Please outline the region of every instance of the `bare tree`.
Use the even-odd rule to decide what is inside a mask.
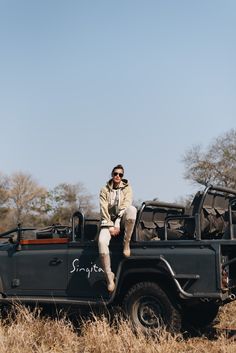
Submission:
[[[215,139],[207,148],[205,153],[200,146],[194,146],[187,151],[183,159],[185,166],[185,178],[192,181],[197,184],[206,185],[210,183],[230,187],[236,188],[236,129],[231,129],[231,130]]]
[[[64,223],[68,224],[70,220],[73,213],[78,210],[82,212],[87,216],[93,215],[95,207],[92,201],[93,196],[88,193],[86,189],[82,183],[72,184],[62,183],[57,185],[53,190],[49,192],[49,206],[52,215],[51,222],[56,223]]]
[[[8,224],[9,209],[8,204],[9,193],[8,192],[8,180],[7,176],[6,176],[1,173],[0,174],[0,232],[4,231],[7,228]]]
[[[0,207],[4,206],[6,203],[8,199],[8,180],[7,176],[4,176],[1,172],[0,175]]]
[[[12,175],[9,180],[9,198],[10,206],[13,212],[13,220],[15,223],[19,223],[23,222],[27,219],[29,221],[31,217],[34,218],[34,216],[43,212],[46,190],[38,185],[36,181],[34,181],[31,175],[19,172]]]

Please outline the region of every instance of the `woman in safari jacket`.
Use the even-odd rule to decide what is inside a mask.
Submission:
[[[132,204],[132,189],[128,181],[123,178],[124,174],[124,169],[122,165],[118,165],[113,168],[111,175],[112,177],[100,191],[100,202],[101,224],[101,228],[98,241],[99,251],[102,267],[105,273],[108,291],[112,292],[115,288],[114,278],[114,274],[111,269],[109,250],[109,244],[112,236],[119,236],[121,227],[124,228],[123,254],[126,258],[130,256],[130,241],[134,227],[137,210]]]

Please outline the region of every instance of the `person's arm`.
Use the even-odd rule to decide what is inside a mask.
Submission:
[[[101,223],[101,227],[113,227],[114,225],[114,224],[111,219],[108,210],[108,201],[106,197],[106,194],[103,188],[100,193],[100,205]]]
[[[121,218],[123,214],[124,213],[126,208],[130,206],[132,204],[132,200],[133,196],[132,189],[130,185],[128,185],[128,186],[124,188],[123,193],[124,193],[124,197],[120,206],[120,208],[118,216]]]

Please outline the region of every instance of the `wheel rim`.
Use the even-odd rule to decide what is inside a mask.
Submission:
[[[151,296],[145,297],[139,298],[139,299],[136,303],[135,308],[136,316],[141,325],[147,328],[156,328],[162,326],[163,326],[163,309],[161,303],[155,298]]]

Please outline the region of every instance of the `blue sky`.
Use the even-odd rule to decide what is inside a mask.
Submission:
[[[74,183],[82,182],[97,201],[98,192],[107,179],[113,166],[120,162],[125,166],[126,177],[132,182],[135,199],[151,199],[155,197],[165,201],[174,201],[197,190],[183,178],[184,168],[182,158],[187,149],[196,143],[206,147],[213,139],[235,127],[236,107],[236,25],[235,21],[236,1],[200,0],[142,0],[67,0],[0,0],[0,110],[1,132],[0,144],[1,154],[0,172],[9,175],[16,171],[28,172],[43,186],[51,188],[62,182]]]

